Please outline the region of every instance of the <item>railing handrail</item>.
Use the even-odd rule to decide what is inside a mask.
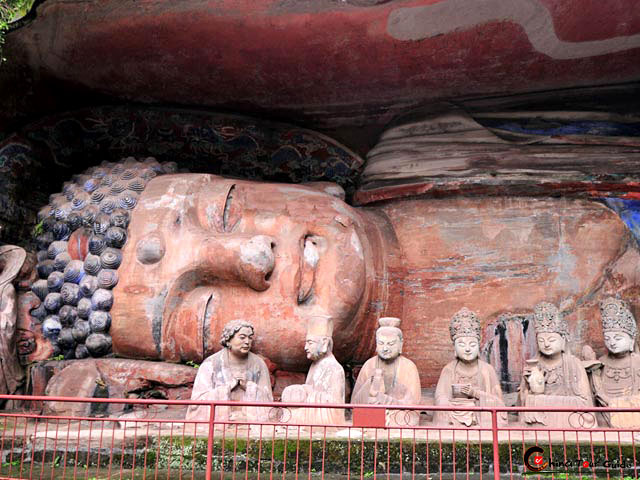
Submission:
[[[627,413],[640,412],[640,408],[626,407],[591,407],[579,406],[571,407],[565,406],[561,407],[539,406],[534,407],[516,406],[473,406],[439,405],[418,404],[404,405],[393,404],[385,405],[341,403],[265,402],[224,401],[220,400],[178,400],[156,399],[110,398],[76,397],[23,395],[0,395],[0,400],[15,400],[33,402],[102,403],[142,405],[220,406],[236,406],[259,407],[346,409],[360,408],[394,410],[447,411],[498,412],[511,412],[515,413],[524,412],[616,412]]]

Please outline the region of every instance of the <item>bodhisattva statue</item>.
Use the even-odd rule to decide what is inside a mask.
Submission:
[[[208,358],[199,366],[191,397],[192,400],[217,400],[247,402],[273,402],[269,371],[264,361],[250,351],[254,340],[254,329],[252,324],[243,320],[235,320],[226,324],[220,341],[223,349]],[[264,412],[265,408],[241,406],[234,407],[216,406],[215,416],[216,420],[245,421],[257,421]],[[199,407],[190,407],[186,415],[187,420],[209,420],[209,407],[201,406]]]
[[[25,250],[17,246],[9,245],[0,246],[0,377],[0,394],[18,394],[24,383],[25,375],[18,358],[16,333],[18,310],[16,290],[14,283],[25,262],[26,256]]]
[[[636,346],[637,326],[635,319],[627,303],[622,300],[614,298],[607,298],[600,303],[600,308],[604,341],[607,351],[605,355],[599,358],[597,362],[592,362],[588,370],[596,404],[600,406],[637,408],[640,404],[640,355],[634,351]],[[606,426],[621,428],[635,428],[640,427],[640,415],[631,413],[613,412],[600,417]]]
[[[420,403],[421,397],[421,391],[420,380],[417,368],[413,362],[402,355],[403,335],[399,327],[401,319],[392,317],[384,317],[379,319],[379,327],[376,332],[377,355],[365,362],[358,376],[352,395],[351,402],[356,404],[397,405],[415,405]],[[420,417],[413,411],[388,411],[387,423],[391,425],[417,425]]]
[[[451,320],[450,331],[451,338],[454,344],[456,359],[445,366],[442,371],[435,391],[435,404],[445,406],[485,406],[489,407],[504,406],[502,395],[502,390],[495,371],[492,366],[478,358],[481,338],[481,332],[479,319],[475,313],[466,308],[462,308]],[[461,424],[468,427],[474,425],[491,425],[491,412],[454,411],[448,412],[440,411],[435,413],[434,421],[439,424],[456,425]],[[506,424],[506,412],[501,412],[498,417],[500,423]]]
[[[281,398],[283,402],[299,403],[328,404],[345,403],[345,376],[344,369],[335,358],[332,352],[333,344],[332,335],[333,331],[331,318],[322,317],[313,317],[309,322],[304,350],[312,364],[307,375],[305,385],[290,385],[284,389]],[[307,424],[341,425],[345,421],[343,409],[319,408],[302,408],[292,409],[291,423]]]
[[[545,302],[537,304],[534,310],[534,322],[538,351],[538,356],[534,359],[528,360],[523,372],[523,380],[520,387],[521,405],[528,407],[591,407],[593,404],[588,377],[581,361],[566,350],[568,335],[568,326],[561,313],[555,305]],[[534,412],[523,412],[523,421],[530,425],[541,425],[560,428],[591,428],[596,426],[595,415],[588,413],[566,412]]]

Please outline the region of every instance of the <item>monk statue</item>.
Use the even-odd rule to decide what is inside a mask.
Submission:
[[[17,246],[3,244],[0,248],[0,370],[0,394],[12,394],[19,393],[24,383],[25,375],[18,356],[16,330],[17,326],[18,304],[16,290],[14,283],[25,262],[26,256],[25,250]]]
[[[607,351],[597,362],[591,362],[587,369],[589,374],[596,404],[605,407],[617,407],[636,408],[640,406],[640,355],[635,352],[637,332],[637,326],[636,321],[626,301],[614,298],[608,298],[600,302],[600,308],[604,341]],[[612,412],[603,414],[600,418],[605,426],[620,428],[640,428],[640,415],[632,413]]]
[[[343,368],[333,356],[332,323],[331,318],[324,317],[313,317],[309,322],[304,350],[312,364],[307,375],[305,385],[290,385],[284,389],[281,397],[283,402],[318,404],[318,408],[301,408],[293,409],[290,422],[298,424],[342,425],[345,421],[343,409],[333,409],[321,408],[320,404],[336,404],[345,402],[345,374]]]
[[[269,371],[264,361],[250,351],[254,340],[254,329],[252,324],[243,320],[234,320],[225,325],[220,342],[223,348],[205,360],[199,367],[191,396],[191,400],[216,400],[246,402],[273,402]],[[264,412],[265,408],[244,406],[232,407],[221,406],[216,408],[215,415],[216,420],[245,421],[256,421]],[[201,406],[199,407],[190,407],[187,413],[186,420],[209,420],[209,407]]]
[[[593,407],[592,396],[586,371],[579,359],[567,351],[568,327],[561,313],[554,304],[543,302],[535,306],[533,319],[538,351],[537,358],[528,360],[523,372],[523,380],[520,387],[521,404],[526,407]],[[531,426],[542,425],[556,428],[591,428],[598,426],[592,413],[569,412],[523,412],[523,421]]]
[[[352,395],[351,402],[356,404],[397,405],[415,405],[421,402],[421,391],[420,380],[417,368],[413,362],[402,355],[403,335],[399,327],[401,319],[393,317],[381,317],[379,321],[379,327],[376,332],[376,356],[366,361],[359,374]],[[387,411],[387,425],[417,425],[419,420],[417,413],[412,411]]]
[[[450,405],[463,407],[468,406],[485,406],[489,407],[504,406],[501,387],[494,369],[491,365],[478,358],[481,336],[480,322],[476,314],[465,307],[455,314],[451,320],[450,329],[451,338],[454,344],[456,359],[446,365],[443,369],[436,387],[435,398],[435,404],[445,406]],[[457,411],[436,411],[434,421],[443,425],[464,425],[468,427],[475,425],[487,426],[492,424],[491,412]],[[500,412],[498,419],[501,424],[507,424],[506,412]]]

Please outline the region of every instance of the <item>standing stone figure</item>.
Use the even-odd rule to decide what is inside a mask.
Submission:
[[[478,358],[481,335],[480,323],[476,314],[465,307],[455,314],[451,320],[450,329],[451,338],[454,344],[456,359],[445,366],[442,371],[436,388],[435,397],[435,405],[472,406],[504,406],[501,387],[496,372],[492,366]],[[491,425],[491,412],[455,411],[437,411],[434,419],[436,423],[459,426],[461,424],[466,426],[479,425]],[[500,412],[498,419],[501,424],[506,424],[506,412]]]
[[[376,346],[377,356],[370,359],[364,364],[358,376],[352,396],[351,403],[368,404],[383,404],[414,405],[419,403],[421,399],[421,389],[419,376],[417,368],[413,362],[402,355],[403,335],[399,327],[401,319],[392,317],[384,317],[379,319],[379,327],[376,332]],[[403,411],[388,411],[387,424],[408,425],[417,425],[419,420],[417,412]]]
[[[345,375],[343,367],[339,364],[332,353],[333,343],[332,337],[333,325],[331,318],[321,317],[313,317],[309,321],[304,349],[308,359],[313,362],[303,385],[291,385],[285,388],[282,394],[282,402],[288,402],[322,404],[345,403]],[[328,408],[302,408],[292,409],[291,423],[310,424],[340,425],[345,423],[344,409],[329,409]]]
[[[192,392],[191,400],[214,400],[248,402],[273,402],[269,371],[264,361],[258,356],[250,352],[254,337],[254,329],[251,323],[241,320],[235,320],[226,324],[223,330],[220,342],[223,348],[206,359],[199,367]],[[234,407],[216,406],[215,420],[246,421],[254,421],[264,414],[264,408],[242,406]],[[209,408],[205,406],[190,407],[187,413],[187,420],[209,420]]]
[[[26,259],[26,251],[18,246],[8,245],[0,246],[0,376],[0,394],[16,394],[23,384],[25,376],[16,351],[16,332],[18,308],[16,291],[13,283],[18,275]]]
[[[563,316],[552,303],[541,302],[534,309],[534,326],[539,354],[536,359],[529,359],[523,373],[524,378],[519,389],[522,405],[528,407],[591,407],[593,404],[588,377],[581,361],[566,350],[568,335],[568,326]],[[590,413],[568,412],[523,412],[523,422],[532,425],[542,425],[561,428],[591,428],[596,426],[595,416]]]
[[[596,362],[592,362],[588,369],[596,404],[600,406],[636,408],[640,406],[640,355],[634,351],[637,334],[637,323],[626,302],[615,298],[607,298],[600,303],[600,309],[604,340],[608,352]],[[640,428],[640,414],[612,412],[601,417],[605,425],[618,428]]]

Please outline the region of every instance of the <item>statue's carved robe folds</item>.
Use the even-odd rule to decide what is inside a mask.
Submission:
[[[236,376],[230,363],[228,350],[225,348],[206,359],[200,366],[195,380],[191,400],[211,400],[249,402],[273,402],[269,371],[264,361],[258,356],[249,351],[244,373],[246,381],[246,390],[241,389],[240,386],[229,387],[234,384]],[[240,406],[236,407],[218,406],[215,410],[215,421],[236,420],[254,421],[265,418],[268,412],[268,408]],[[187,413],[186,420],[209,420],[209,406],[191,406]]]
[[[542,363],[538,364],[545,374],[545,388],[543,394],[532,394],[529,390],[526,378],[522,381],[520,389],[521,404],[526,407],[593,407],[592,395],[587,374],[581,361],[570,353],[562,353],[562,361],[558,366],[551,369],[546,368]],[[522,416],[525,423],[533,425],[542,425],[555,428],[592,428],[598,426],[593,413],[567,412],[533,412],[524,412]]]
[[[306,403],[321,404],[345,403],[345,374],[343,368],[331,352],[311,365],[303,387],[306,393]],[[306,424],[341,425],[345,423],[344,409],[314,408],[297,408],[292,410],[291,423]],[[286,396],[286,388],[283,394],[283,400]]]
[[[24,372],[20,364],[16,349],[17,304],[17,298],[14,286],[10,282],[1,287],[0,298],[0,362],[2,377],[0,384],[0,394],[15,394],[24,383]]]
[[[623,408],[640,408],[640,355],[632,351],[628,357],[621,362],[613,362],[608,354],[598,359],[603,367],[591,372],[596,405]],[[640,428],[640,413],[611,412],[603,417],[606,425],[616,428]]]
[[[420,403],[421,397],[420,379],[416,365],[410,360],[403,356],[399,356],[392,364],[393,368],[390,376],[387,369],[384,375],[384,391],[378,394],[378,404],[415,405]],[[371,388],[375,381],[376,371],[381,368],[382,363],[377,356],[367,360],[360,371],[353,391],[351,403],[358,404],[369,404]],[[394,411],[387,411],[387,425],[396,425],[400,426],[409,425],[417,425],[419,421],[419,413],[411,411]]]
[[[493,367],[482,360],[478,360],[478,374],[472,378],[465,377],[457,370],[458,360],[454,360],[446,365],[443,369],[436,387],[435,398],[435,404],[441,406],[452,406],[471,407],[475,406],[488,407],[497,407],[504,406],[501,387],[496,373]],[[473,425],[488,426],[492,424],[491,412],[453,411],[437,411],[434,416],[434,422],[443,425],[456,425],[461,424],[468,427]],[[452,398],[452,384],[471,384],[477,393],[479,398]],[[498,412],[498,422],[501,426],[507,424],[506,412]]]

